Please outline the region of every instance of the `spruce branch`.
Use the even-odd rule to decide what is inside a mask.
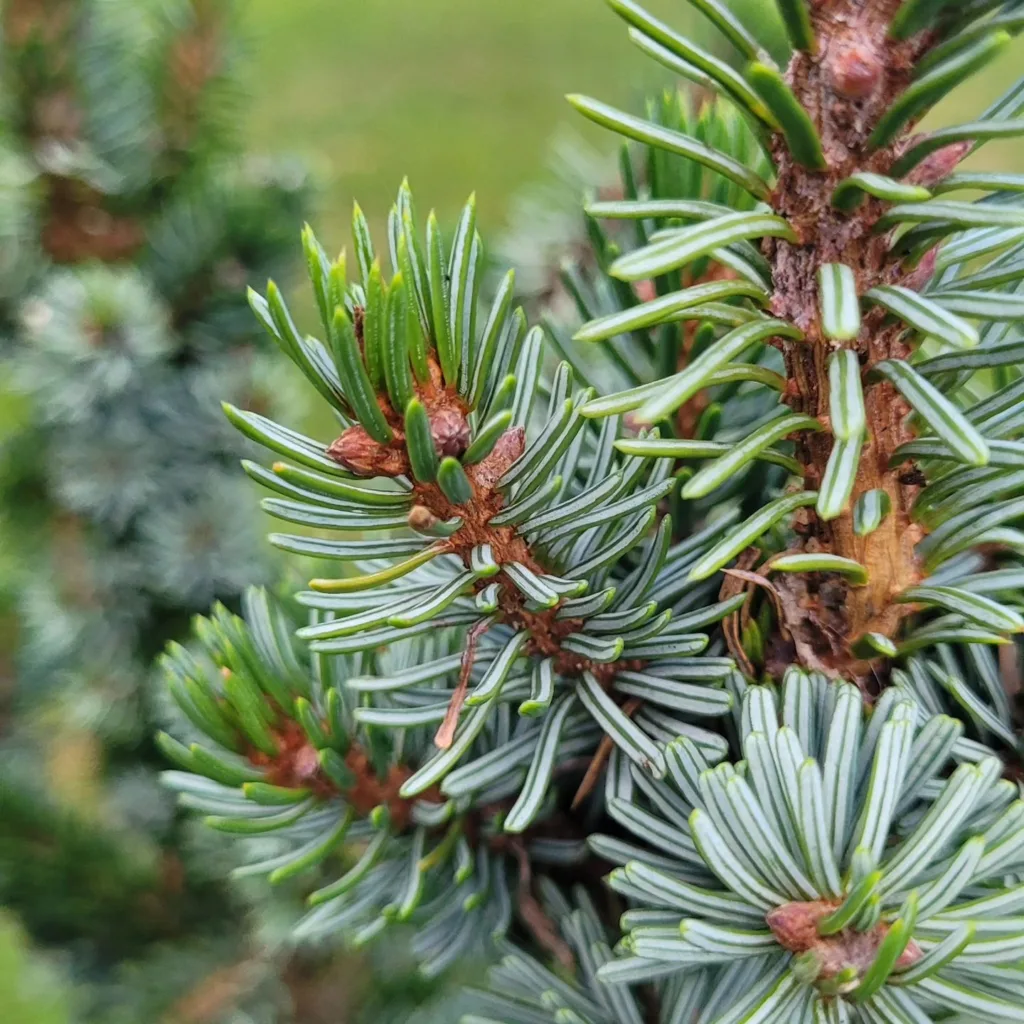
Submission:
[[[389,272],[381,269],[360,210],[354,214],[355,261],[329,259],[308,230],[303,238],[326,341],[300,336],[275,285],[251,301],[259,319],[339,416],[344,433],[325,444],[249,412],[227,409],[241,431],[287,461],[245,469],[276,494],[264,506],[279,519],[359,538],[275,535],[283,549],[353,563],[353,573],[315,579],[296,599],[312,616],[297,632],[314,662],[341,672],[316,700],[354,707],[349,733],[390,752],[373,765],[375,787],[398,800],[386,838],[370,837],[354,872],[329,885],[312,927],[370,938],[390,916],[372,879],[390,880],[385,852],[433,844],[417,942],[431,971],[439,950],[470,948],[481,919],[450,908],[460,866],[481,850],[516,888],[523,930],[498,928],[501,959],[465,1019],[472,1024],[680,1024],[1021,1019],[1019,957],[1024,807],[1014,781],[1020,749],[1011,643],[1021,628],[1021,345],[1010,335],[1023,269],[1018,177],[956,171],[982,141],[1019,134],[1017,86],[971,124],[914,136],[916,120],[1024,28],[1012,5],[799,0],[778,5],[795,52],[781,73],[718,0],[694,3],[745,58],[740,72],[627,0],[611,0],[640,49],[718,98],[692,105],[670,90],[638,116],[577,95],[571,102],[590,119],[624,136],[619,183],[591,202],[558,281],[573,310],[548,309],[543,329],[528,330],[507,277],[485,304],[477,284],[482,253],[472,201],[461,214],[449,254],[431,217],[422,238],[404,185],[389,219]],[[578,884],[568,899],[541,858],[572,864]],[[350,777],[317,805],[338,820]],[[285,705],[312,741],[320,727],[299,704]],[[599,891],[585,865],[614,868]],[[549,374],[542,362],[547,342],[562,360]],[[949,197],[967,187],[985,193],[977,202]]]
[[[987,906],[985,878],[999,879],[1007,860],[1019,856],[1016,835],[1021,812],[1014,785],[1001,778],[1001,765],[990,756],[974,762],[956,720],[939,716],[920,724],[913,696],[898,685],[888,690],[867,724],[856,688],[791,671],[777,700],[763,688],[748,689],[743,706],[745,778],[725,763],[711,768],[684,737],[669,749],[675,795],[658,792],[670,783],[644,782],[637,792],[639,809],[620,796],[609,811],[653,849],[650,861],[640,854],[612,873],[610,884],[639,908],[627,914],[627,957],[600,970],[606,981],[658,979],[669,965],[687,972],[684,990],[704,984],[704,971],[750,957],[777,957],[777,968],[762,960],[753,990],[719,989],[719,1014],[730,1001],[748,1013],[760,1003],[763,1019],[780,1019],[841,995],[866,1018],[911,1012],[919,997],[956,1012],[972,999],[999,1020],[1013,1018],[1006,998],[1014,983],[998,955],[987,957],[959,927],[972,919],[975,937],[1003,932],[998,913],[1014,914],[1015,895],[991,896],[994,918],[977,919]],[[669,807],[678,839],[674,849],[658,838]],[[992,965],[984,983],[977,980],[974,955]],[[950,776],[942,767],[951,755],[964,760]],[[810,706],[824,709],[821,717],[807,718]]]
[[[665,680],[645,698],[688,719],[719,716],[730,708],[729,693],[704,691],[721,686],[732,665],[722,658],[698,672],[708,635],[698,632],[721,613],[672,621],[672,595],[687,589],[683,570],[693,561],[692,545],[673,550],[669,517],[652,533],[657,504],[676,487],[668,466],[615,456],[616,422],[594,429],[581,414],[594,389],[575,390],[573,368],[562,362],[548,381],[539,375],[544,335],[511,306],[512,276],[499,286],[486,319],[476,317],[480,251],[472,198],[463,211],[450,254],[445,253],[432,215],[423,245],[416,233],[411,192],[403,185],[390,218],[391,279],[384,278],[358,206],[353,227],[360,279],[348,285],[346,254],[331,262],[309,229],[302,236],[327,342],[300,336],[276,285],[249,298],[262,324],[348,426],[326,446],[251,414],[228,407],[228,417],[249,436],[299,465],[246,466],[251,476],[282,496],[263,500],[268,513],[291,523],[365,535],[406,525],[410,533],[397,539],[333,541],[285,534],[271,539],[284,549],[355,563],[357,575],[312,580],[300,603],[333,615],[298,632],[316,653],[347,655],[450,627],[466,628],[465,655],[435,736],[438,755],[403,784],[408,797],[444,782],[519,679],[529,684],[529,701],[519,698],[521,715],[558,721],[554,736],[538,729],[523,801],[508,817],[518,832],[540,808],[553,770],[558,731],[591,715],[638,764],[658,775],[662,769],[657,746],[622,708],[645,678]],[[570,712],[562,699],[575,691],[580,699]],[[398,561],[367,564],[364,559],[389,557]]]
[[[797,552],[826,553],[861,567],[857,587],[806,558],[807,571],[778,580],[796,655],[804,665],[872,686],[876,659],[853,650],[861,636],[877,635],[896,645],[910,608],[901,595],[914,591],[927,575],[917,550],[928,529],[914,513],[922,483],[914,445],[931,444],[963,465],[987,465],[993,457],[990,441],[958,408],[967,379],[962,373],[948,394],[916,372],[915,337],[935,339],[955,348],[978,346],[977,320],[995,325],[1012,316],[1013,299],[958,290],[954,253],[1000,252],[965,248],[967,238],[1002,231],[1009,246],[1019,217],[1010,191],[974,202],[931,198],[957,181],[956,165],[972,147],[954,129],[937,132],[934,147],[910,136],[916,119],[1007,44],[1010,35],[1002,23],[980,23],[960,47],[947,47],[933,62],[926,59],[953,31],[954,15],[925,11],[892,22],[895,5],[837,2],[787,6],[785,17],[797,47],[783,78],[755,63],[747,72],[769,110],[745,106],[766,132],[772,161],[770,211],[707,213],[695,224],[663,230],[609,266],[612,277],[631,280],[684,268],[719,244],[760,239],[769,274],[764,306],[749,325],[737,319],[695,362],[658,385],[653,381],[590,404],[591,415],[631,409],[639,422],[658,423],[716,382],[712,375],[734,363],[758,321],[787,362],[783,403],[804,420],[793,427],[794,457],[806,492],[816,494],[816,511],[796,514]],[[765,451],[787,422],[782,418],[704,468],[686,488],[693,496]],[[691,143],[657,135],[653,124],[574,99],[587,116],[647,145],[681,153]],[[612,6],[637,32],[692,60],[691,45],[629,0]],[[975,143],[1012,128],[1018,100],[1013,89],[979,120]],[[776,520],[758,512],[723,550],[735,555]],[[737,98],[734,74],[703,64],[713,89]],[[648,317],[632,319],[646,327],[675,319],[675,307],[656,299]],[[671,199],[637,203],[637,217],[673,208]],[[870,500],[879,511],[869,531],[854,510]],[[710,152],[701,161],[725,169],[725,153]],[[848,425],[850,400],[868,429]],[[909,24],[935,17],[937,27],[909,32]],[[766,196],[755,182],[733,178],[757,198]],[[601,329],[599,318],[579,332],[585,339]],[[989,366],[982,342],[975,367]],[[1016,282],[1012,271],[990,279]],[[937,441],[914,441],[923,430]]]
[[[573,890],[574,906],[557,889],[544,887],[554,916],[585,968],[558,984],[540,964],[511,949],[491,971],[488,991],[475,992],[469,1019],[523,1024],[560,1009],[585,1022],[707,1019],[785,1021],[841,1015],[850,1020],[914,1019],[927,1004],[930,1013],[969,1010],[995,1020],[1016,1020],[1014,967],[1016,934],[1019,887],[998,889],[1006,865],[1020,856],[1021,802],[994,758],[977,754],[963,739],[963,725],[943,715],[920,722],[913,694],[899,686],[891,687],[868,718],[856,687],[793,670],[776,696],[765,687],[750,687],[742,701],[745,771],[710,762],[683,736],[668,746],[666,780],[649,780],[621,761],[609,768],[607,802],[610,817],[642,845],[599,833],[590,839],[594,851],[618,864],[607,881],[628,906],[620,921],[626,935],[613,958],[599,911],[582,887]],[[952,757],[962,762],[950,775],[945,766]]]
[[[443,632],[409,645],[403,653],[306,658],[291,639],[296,625],[266,592],[254,589],[246,594],[244,619],[221,607],[193,624],[198,645],[171,647],[161,661],[168,689],[193,731],[158,737],[163,752],[183,770],[165,772],[164,783],[178,792],[184,806],[204,814],[209,827],[239,837],[274,836],[277,852],[242,865],[237,875],[264,875],[274,885],[319,871],[323,884],[308,893],[309,912],[297,927],[297,936],[308,940],[344,928],[352,943],[362,946],[390,923],[413,922],[417,927],[416,948],[424,975],[440,973],[459,956],[482,953],[511,926],[514,908],[543,947],[558,948],[533,893],[532,872],[545,863],[556,865],[578,862],[585,848],[557,824],[557,813],[548,805],[539,823],[518,838],[501,830],[512,804],[506,771],[490,769],[490,783],[450,800],[435,786],[409,798],[402,788],[431,752],[430,719],[419,714],[429,690],[404,688],[373,708],[360,699],[360,685],[424,680],[431,657],[456,650],[455,635]],[[561,754],[568,755],[592,745],[594,726],[578,724],[562,733]],[[355,864],[337,878],[329,870],[347,843],[361,850]],[[502,726],[487,726],[476,746],[492,750]]]

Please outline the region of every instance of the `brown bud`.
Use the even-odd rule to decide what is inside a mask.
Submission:
[[[903,970],[911,966],[922,958],[923,952],[919,945],[915,941],[911,940],[896,962],[895,969]],[[885,933],[887,934],[889,928],[885,927]]]
[[[320,766],[318,751],[312,745],[307,743],[296,751],[294,757],[294,772],[297,779],[306,780],[313,777],[318,773]]]
[[[648,279],[637,282],[634,287],[638,298],[641,302],[645,302],[653,300],[656,296],[655,286],[653,280]]]
[[[766,922],[781,946],[791,952],[798,954],[813,951],[819,965],[818,978],[831,979],[849,967],[854,967],[860,975],[871,966],[891,926],[882,921],[866,932],[844,930],[835,935],[823,936],[818,935],[818,923],[835,910],[837,905],[824,901],[792,902],[773,909],[766,916]],[[917,944],[911,940],[897,962],[897,967],[908,967],[921,958],[922,952]]]
[[[882,82],[884,75],[884,64],[876,48],[868,42],[851,36],[837,41],[833,48],[830,63],[830,70],[833,87],[838,95],[850,100],[862,100],[871,96]]]
[[[964,140],[941,148],[925,157],[908,177],[909,182],[927,187],[942,180],[952,173],[959,164],[968,154],[974,144],[972,140]],[[910,148],[920,140],[922,136],[914,136],[908,144]]]
[[[904,279],[901,283],[905,286],[915,291],[919,290],[930,281],[934,273],[937,260],[938,248],[937,247],[928,251],[922,258],[919,263]]]
[[[349,428],[327,448],[327,455],[348,470],[361,476],[398,476],[407,473],[409,469],[408,459],[404,451],[390,448],[374,440],[362,426],[356,425]]]
[[[450,456],[459,457],[468,447],[471,440],[471,433],[468,421],[462,411],[452,406],[432,413],[430,417],[431,432],[438,454],[442,457]]]
[[[408,524],[411,529],[420,532],[426,532],[430,530],[438,524],[439,520],[429,509],[422,505],[414,505],[410,510],[407,519]]]
[[[649,426],[649,425],[636,417],[634,413],[630,412],[623,417],[623,428],[631,434],[636,436],[642,430]]]
[[[476,487],[485,490],[490,490],[525,450],[525,430],[521,427],[515,427],[503,433],[488,456],[478,464],[467,468],[467,472]]]
[[[804,952],[814,947],[819,940],[817,929],[818,921],[832,912],[836,907],[824,901],[814,902],[792,902],[773,909],[766,916],[766,922],[781,946],[791,952],[798,953]]]

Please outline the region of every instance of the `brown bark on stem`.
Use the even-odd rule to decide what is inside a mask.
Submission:
[[[856,350],[862,367],[869,436],[862,450],[850,508],[864,492],[879,488],[888,495],[892,510],[878,529],[864,538],[854,534],[851,510],[827,523],[809,509],[796,522],[803,550],[828,552],[862,562],[871,576],[867,586],[855,588],[826,574],[792,575],[776,581],[788,607],[797,657],[804,665],[865,683],[871,668],[851,654],[849,644],[868,631],[894,636],[907,607],[895,604],[894,597],[921,578],[914,548],[922,533],[909,516],[917,492],[916,475],[905,467],[889,467],[894,450],[914,436],[907,422],[910,408],[889,382],[870,379],[870,369],[883,360],[910,355],[902,325],[890,323],[878,309],[866,313],[858,339],[841,344],[822,335],[817,308],[817,272],[822,264],[842,263],[854,270],[860,295],[883,283],[918,287],[922,276],[891,255],[888,236],[874,229],[885,205],[869,197],[850,215],[834,209],[830,200],[837,182],[860,170],[888,174],[910,133],[891,146],[870,152],[866,141],[881,115],[909,84],[914,66],[933,42],[926,33],[902,42],[888,39],[886,32],[899,0],[821,0],[811,5],[817,47],[814,53],[796,52],[787,71],[787,81],[817,126],[828,167],[821,173],[796,164],[780,136],[772,142],[778,178],[771,204],[794,226],[800,242],[768,239],[763,246],[775,272],[772,312],[802,328],[806,340],[783,344],[789,380],[784,400],[795,410],[829,421],[828,356],[843,344]],[[802,434],[796,446],[809,490],[819,487],[833,445],[830,433]]]
[[[464,468],[473,494],[463,504],[453,504],[435,482],[417,482],[412,490],[415,501],[408,525],[416,529],[455,519],[461,520],[461,527],[445,541],[446,549],[470,566],[473,548],[489,545],[498,564],[518,563],[540,576],[549,572],[514,525],[495,525],[491,521],[505,506],[505,497],[497,484],[526,448],[526,436],[523,427],[507,429],[484,460]],[[554,659],[557,674],[573,676],[588,670],[607,687],[619,669],[641,667],[637,661],[598,663],[563,650],[562,641],[581,627],[581,620],[557,617],[557,608],[531,612],[518,588],[501,571],[496,578],[501,587],[498,614],[502,622],[529,633],[528,652]],[[395,435],[386,445],[376,442],[361,425],[351,426],[326,449],[329,456],[350,471],[367,476],[397,476],[411,473],[401,419],[381,394],[377,400]],[[426,409],[437,454],[461,456],[471,441],[465,404],[454,391],[444,386],[437,361],[429,356],[430,378],[417,384],[417,394]],[[452,699],[449,713],[436,735],[435,744],[442,749],[450,747],[467,692],[478,637],[472,634],[466,647],[459,685]],[[357,338],[362,320],[356,315]]]

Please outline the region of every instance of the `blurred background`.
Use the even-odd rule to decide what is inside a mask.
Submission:
[[[446,224],[472,190],[492,260],[517,265],[523,290],[538,293],[582,229],[578,197],[611,174],[611,139],[574,119],[562,95],[581,91],[642,112],[645,95],[674,85],[630,47],[623,27],[599,0],[389,0],[3,0],[0,22],[0,915],[0,1018],[7,1024],[306,1024],[458,1019],[445,983],[419,980],[397,942],[375,952],[293,951],[285,938],[301,890],[269,894],[259,880],[224,883],[235,864],[230,846],[177,813],[158,785],[162,757],[152,738],[170,715],[152,661],[167,642],[185,639],[190,617],[217,599],[232,605],[250,582],[285,587],[297,569],[271,557],[254,493],[236,464],[245,447],[222,422],[217,403],[223,397],[328,432],[257,331],[244,300],[244,286],[275,278],[296,283],[300,223],[309,218],[328,251],[347,244],[352,200],[358,198],[378,236],[403,175]],[[1022,51],[1019,46],[943,109],[937,120],[970,119],[1015,80]],[[682,29],[704,30],[683,0],[649,0],[650,9]],[[762,0],[734,4],[778,48],[780,36]],[[986,147],[982,163],[990,169],[1022,163],[1013,144]]]

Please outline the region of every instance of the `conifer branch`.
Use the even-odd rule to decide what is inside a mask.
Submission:
[[[355,574],[316,579],[297,599],[312,617],[296,631],[315,662],[341,671],[312,701],[352,709],[335,735],[293,707],[314,745],[381,752],[373,784],[412,808],[407,818],[376,806],[365,819],[375,831],[356,866],[315,895],[306,934],[338,929],[366,942],[396,915],[389,894],[402,877],[427,972],[509,928],[512,884],[536,955],[560,962],[559,974],[508,943],[466,1021],[772,1024],[793,1021],[910,1021],[963,1015],[1020,1020],[1019,946],[1024,810],[1014,781],[1021,743],[1003,650],[1022,628],[1022,346],[1008,335],[1024,271],[1017,177],[956,172],[959,161],[987,140],[1021,134],[1019,86],[969,124],[914,136],[916,120],[1024,28],[1012,5],[800,0],[778,4],[794,53],[781,73],[718,0],[696,5],[745,57],[740,72],[628,0],[611,0],[641,50],[725,100],[691,105],[670,91],[639,117],[580,95],[570,100],[587,118],[624,136],[620,185],[587,206],[585,257],[559,270],[574,313],[528,331],[507,277],[485,305],[477,287],[482,250],[470,201],[447,253],[432,216],[421,239],[404,185],[389,219],[390,276],[381,269],[359,209],[354,218],[356,281],[305,232],[305,247],[326,341],[300,336],[275,285],[251,300],[257,317],[344,423],[342,436],[327,445],[251,413],[227,410],[242,432],[289,461],[246,471],[278,494],[263,507],[285,521],[360,536],[357,540],[277,534],[283,549],[354,563]],[[180,683],[200,718],[221,714],[208,674],[197,693]],[[626,910],[596,892],[586,865],[597,864]],[[480,888],[452,909],[475,852]],[[262,725],[228,692],[229,702],[256,744]],[[244,790],[230,804],[241,820],[264,819]],[[559,888],[557,863],[574,865],[572,899]],[[540,368],[546,343],[563,359],[550,376]],[[274,821],[286,837],[307,810]],[[948,198],[963,187],[983,190],[980,201]],[[355,792],[349,779],[326,802]]]

